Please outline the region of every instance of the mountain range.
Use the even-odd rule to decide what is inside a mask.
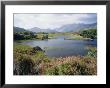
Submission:
[[[48,33],[57,32],[56,30],[48,29],[42,29],[37,27],[33,27],[33,28],[27,30],[34,32],[37,32],[35,33],[40,32],[44,32]]]
[[[90,24],[85,24],[79,23],[81,24],[68,24],[56,29],[56,31],[61,32],[77,32],[81,30],[91,29],[96,28],[97,28],[97,24],[96,23]]]
[[[31,28],[29,29],[25,29],[17,27],[14,27],[14,32],[21,32],[26,31],[29,30],[27,31],[37,32],[35,33],[40,32],[45,32],[49,33],[56,32],[77,32],[81,30],[86,30],[90,29],[97,28],[97,23],[87,24],[80,23],[78,24],[67,24],[62,26],[58,28],[52,29],[43,29],[36,27]]]
[[[18,27],[14,27],[14,32],[24,32],[27,31],[23,28]]]

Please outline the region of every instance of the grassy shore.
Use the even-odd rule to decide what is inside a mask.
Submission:
[[[25,45],[18,44],[14,44],[14,74],[17,75],[96,75],[97,73],[97,68],[96,51],[97,53],[96,48],[88,47],[89,50],[88,55],[84,56],[72,56],[64,57],[54,58],[50,58],[47,56],[46,56],[44,51],[35,50],[35,49],[29,46]]]
[[[49,37],[53,37],[60,36],[68,35],[71,34],[66,32],[60,33],[61,32],[57,33],[49,33],[48,35]]]
[[[72,32],[64,32],[62,33],[49,33],[48,35],[49,39],[50,37],[51,39],[56,37],[57,36],[66,36],[69,37],[64,39],[66,40],[90,40],[90,38],[84,38],[84,37],[79,35],[79,34]]]

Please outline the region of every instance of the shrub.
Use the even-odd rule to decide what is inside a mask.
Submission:
[[[56,67],[58,66],[54,67],[46,69],[46,70],[45,74],[48,75],[59,75],[58,71],[58,67]]]
[[[84,37],[85,38],[89,38],[93,39],[97,38],[97,30],[95,29],[90,29],[88,30],[84,30],[80,32],[80,35]]]
[[[14,63],[14,74],[17,75],[29,75],[38,74],[37,68],[35,68],[35,64],[33,60],[29,57],[26,55],[22,55],[20,59],[16,60]]]
[[[26,40],[36,38],[36,35],[32,32],[24,31],[26,32],[14,32],[14,40]]]
[[[14,56],[17,52],[18,53],[30,55],[32,54],[31,50],[32,52],[32,47],[31,47],[27,45],[18,44],[14,44],[14,54],[15,52]]]
[[[69,63],[66,63],[58,66],[59,68],[59,75],[72,75],[71,66]]]
[[[72,64],[72,66],[75,70],[75,73],[73,74],[78,75],[89,75],[88,70],[87,72],[87,67],[84,63],[80,62],[81,63],[76,63]]]
[[[88,48],[89,51],[87,56],[78,56],[64,57],[54,58],[54,59],[47,57],[41,49],[42,48],[36,47],[33,48],[28,46],[22,45],[17,45],[15,46],[14,47],[14,75],[38,75],[36,74],[43,75],[96,75],[97,70],[96,55],[97,52],[96,49],[97,48],[89,47]],[[90,52],[92,53],[89,53]]]
[[[88,56],[96,58],[97,56],[97,48],[95,47],[88,47],[88,51],[89,50],[87,54],[87,56]]]
[[[96,75],[97,70],[96,65],[97,67],[96,62],[96,60],[94,59],[89,58],[91,57],[83,57],[80,59],[76,60],[74,59],[70,61],[72,62],[68,61],[70,62],[61,63],[58,65],[55,64],[50,67],[44,68],[45,70],[44,71],[46,72],[43,72],[47,75]],[[66,60],[65,58],[64,60]]]

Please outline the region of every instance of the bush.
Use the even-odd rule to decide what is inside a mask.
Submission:
[[[84,63],[80,62],[81,63],[76,63],[72,64],[72,66],[75,70],[73,74],[78,75],[90,75],[87,69],[87,67]]]
[[[14,74],[17,75],[30,75],[39,74],[39,73],[38,69],[39,71],[38,65],[42,62],[49,62],[49,60],[45,54],[44,56],[44,51],[39,47],[37,46],[32,48],[32,47],[25,45],[18,44],[14,44]]]
[[[16,44],[14,47],[14,75],[39,75],[37,74],[42,75],[96,75],[97,69],[96,56],[97,56],[96,52],[97,54],[96,48],[90,47],[88,47],[88,49],[89,51],[87,56],[78,56],[64,57],[54,58],[54,59],[47,57],[41,49],[40,47],[35,47],[33,48],[28,46]]]
[[[58,67],[54,67],[46,69],[46,75],[59,75],[58,71]]]
[[[14,32],[14,40],[26,40],[36,38],[37,34],[36,36],[33,32],[24,31],[26,32]]]
[[[14,44],[14,52],[15,54],[13,55],[16,55],[16,53],[27,54],[27,55],[31,55],[32,54],[31,50],[32,52],[32,47],[31,47],[27,45],[18,44]]]
[[[31,75],[38,74],[37,68],[35,68],[35,64],[33,60],[31,59],[29,59],[31,58],[26,55],[22,55],[22,57],[14,62],[14,74],[17,75]]]
[[[92,59],[88,57],[83,57],[82,59],[74,60],[70,62],[64,63],[58,64],[60,65],[54,65],[56,66],[53,65],[52,67],[44,68],[45,70],[44,74],[45,72],[45,75],[96,75],[97,70],[96,67],[96,63],[95,59]]]
[[[58,66],[59,68],[59,75],[72,75],[72,73],[71,69],[72,69],[70,64],[68,63],[66,63]]]
[[[97,56],[97,51],[96,47],[89,47],[88,50],[89,50],[87,54],[87,56],[93,57],[96,58]]]
[[[84,37],[84,38],[88,38],[95,39],[97,38],[97,30],[95,29],[90,29],[88,30],[84,30],[80,32],[80,35]]]

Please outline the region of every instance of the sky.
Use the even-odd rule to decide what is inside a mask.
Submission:
[[[61,13],[63,14],[14,14],[14,26],[17,27],[23,28],[25,29],[29,29],[35,27],[37,27],[43,29],[49,29],[47,28],[52,29],[58,28],[60,27],[67,24],[77,24],[82,23],[87,24],[96,23],[97,21],[97,14],[93,13],[86,13],[88,14],[84,13],[78,13],[80,14],[72,13],[67,14]]]

